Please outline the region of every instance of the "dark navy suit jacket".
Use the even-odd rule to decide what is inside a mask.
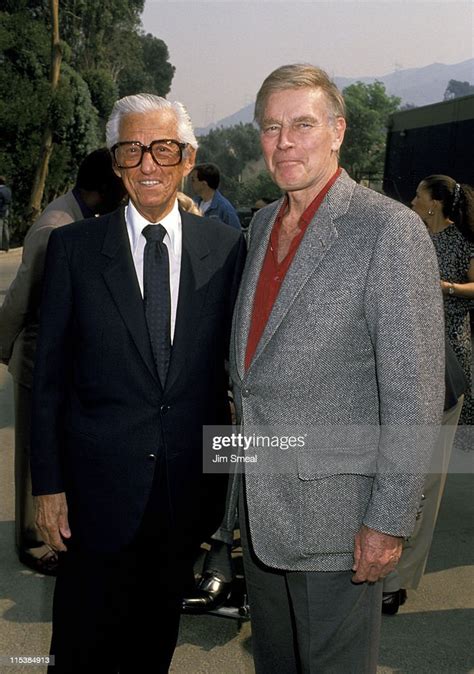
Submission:
[[[139,527],[150,494],[155,468],[160,463],[167,471],[174,525],[181,536],[191,535],[201,540],[216,528],[222,515],[222,503],[226,485],[217,483],[222,477],[202,475],[202,425],[229,423],[225,366],[233,306],[244,260],[245,245],[239,232],[213,220],[182,213],[183,238],[180,284],[175,333],[169,372],[164,388],[158,378],[153,359],[141,295],[132,258],[122,207],[114,213],[59,228],[51,234],[47,255],[39,337],[35,369],[32,420],[32,478],[34,495],[66,492],[72,536],[83,549],[114,551],[129,543]]]

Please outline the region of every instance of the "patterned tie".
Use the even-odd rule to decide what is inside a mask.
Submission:
[[[144,292],[145,312],[152,349],[158,374],[164,388],[170,360],[171,348],[170,338],[171,326],[171,307],[169,273],[169,259],[167,246],[162,242],[167,231],[161,224],[145,226],[142,232],[147,241],[144,252]]]

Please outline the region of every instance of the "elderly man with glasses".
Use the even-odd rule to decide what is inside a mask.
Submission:
[[[46,542],[61,554],[55,593],[51,655],[55,657],[54,672],[167,672],[177,637],[182,586],[197,544],[213,531],[223,513],[219,505],[225,494],[225,476],[202,476],[202,425],[230,423],[225,369],[231,317],[245,250],[239,231],[179,210],[176,196],[183,179],[193,168],[197,144],[189,117],[182,104],[142,93],[117,101],[107,126],[107,143],[129,196],[128,205],[106,216],[69,225],[52,233],[47,256],[32,412],[32,479],[37,508],[37,521]],[[158,608],[166,618],[160,627],[147,616]]]

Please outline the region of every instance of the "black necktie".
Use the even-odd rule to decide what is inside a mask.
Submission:
[[[147,241],[144,252],[144,292],[145,312],[152,349],[158,374],[164,388],[169,365],[171,349],[170,335],[171,331],[171,307],[169,273],[169,261],[168,250],[163,240],[167,230],[160,224],[146,226],[142,232]]]

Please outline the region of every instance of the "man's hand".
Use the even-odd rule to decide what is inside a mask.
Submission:
[[[376,531],[363,525],[355,537],[354,562],[352,569],[355,572],[351,580],[356,583],[369,582],[375,582],[384,577],[394,570],[401,556],[403,539]]]
[[[62,552],[68,550],[62,538],[71,538],[71,533],[68,521],[68,510],[65,492],[56,494],[44,495],[34,497],[36,512],[36,523],[42,535],[44,542],[57,552]]]

